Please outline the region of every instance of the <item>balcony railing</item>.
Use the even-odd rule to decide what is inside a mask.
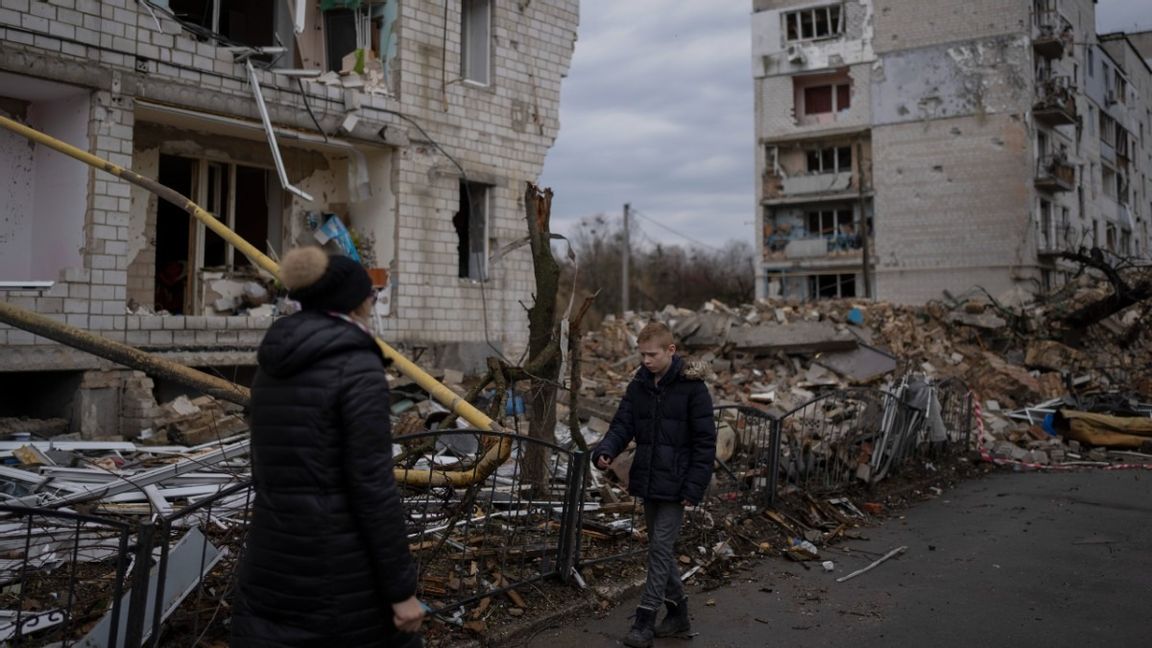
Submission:
[[[776,199],[794,196],[814,194],[832,194],[845,192],[853,189],[856,185],[855,178],[852,172],[847,170],[833,173],[814,173],[784,177],[771,172],[764,174],[764,197],[768,199]]]
[[[1033,114],[1038,121],[1053,126],[1068,125],[1077,123],[1077,110],[1075,96],[1075,88],[1068,76],[1059,76],[1039,81],[1036,87],[1036,95],[1033,107]]]
[[[1075,168],[1064,155],[1044,155],[1039,161],[1034,185],[1039,189],[1052,192],[1063,191],[1072,191],[1075,187]]]
[[[1033,40],[1033,47],[1037,55],[1047,59],[1058,59],[1071,49],[1073,41],[1073,25],[1056,10],[1048,10],[1036,13],[1036,22]]]
[[[862,253],[863,239],[859,234],[841,233],[830,235],[808,235],[803,233],[790,235],[777,233],[768,236],[765,242],[765,256],[767,260],[779,261],[837,256],[857,256]]]

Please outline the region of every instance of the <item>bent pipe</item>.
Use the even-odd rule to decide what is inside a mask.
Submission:
[[[0,126],[15,133],[140,187],[179,207],[229,243],[260,268],[279,277],[278,264],[190,199],[150,178],[145,177],[6,117],[0,116]],[[54,321],[6,304],[6,315],[16,309],[16,318],[2,320],[16,327],[36,326],[45,332],[30,331],[141,371],[154,372],[200,389],[200,385],[187,382],[192,379],[208,387],[206,379],[221,380],[204,373]],[[424,371],[377,336],[376,341],[384,355],[398,371],[412,380],[438,402],[463,418],[478,429],[495,432],[508,432],[505,428]],[[509,438],[501,436],[471,470],[455,471],[433,471],[394,470],[396,479],[402,483],[414,486],[465,486],[483,481],[511,456],[512,445]],[[113,346],[93,345],[91,338],[98,338]],[[71,340],[53,338],[49,332],[62,336],[66,332]],[[235,386],[230,393],[233,398],[220,397],[229,400],[238,397]],[[223,385],[212,383],[212,389],[217,392]],[[84,345],[73,345],[71,341],[82,341]],[[106,351],[114,355],[102,355]],[[44,326],[48,322],[55,326]]]

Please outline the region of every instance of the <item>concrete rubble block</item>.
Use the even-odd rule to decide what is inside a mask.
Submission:
[[[1024,364],[1029,368],[1053,371],[1070,371],[1084,364],[1085,359],[1083,353],[1054,340],[1036,340],[1028,343],[1026,348]]]
[[[993,313],[987,312],[979,314],[975,314],[967,312],[952,312],[949,316],[949,321],[954,324],[958,324],[989,331],[996,331],[1004,328],[1008,324],[1006,320]]]
[[[792,323],[785,325],[766,325],[736,328],[729,333],[727,340],[740,350],[762,352],[809,353],[852,350],[858,346],[857,340],[851,334],[837,330],[836,326],[828,322],[806,321]]]

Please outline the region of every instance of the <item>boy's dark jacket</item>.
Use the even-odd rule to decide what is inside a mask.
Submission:
[[[640,368],[628,386],[607,434],[594,451],[594,457],[617,457],[634,438],[638,447],[629,474],[629,492],[634,496],[655,501],[686,501],[699,504],[711,479],[715,457],[716,435],[711,397],[703,380],[704,372],[701,368],[688,365],[676,354],[663,380],[657,384],[652,373],[645,367]]]
[[[232,622],[234,647],[337,646],[389,646],[398,644],[391,605],[416,593],[416,567],[410,555],[402,505],[393,474],[388,386],[383,358],[374,339],[354,325],[323,314],[305,311],[274,322],[257,353],[260,369],[253,388],[251,401],[253,470],[255,486],[254,515],[241,568],[237,609]]]

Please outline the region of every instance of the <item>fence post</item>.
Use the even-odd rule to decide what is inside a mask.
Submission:
[[[135,554],[124,644],[125,648],[139,648],[143,642],[144,626],[148,601],[148,594],[151,571],[151,556],[156,526],[149,519],[140,525],[137,535],[137,545]],[[120,619],[115,619],[113,623],[118,624]]]
[[[579,544],[582,520],[582,508],[585,483],[585,475],[588,468],[588,457],[585,451],[575,451],[570,456],[567,476],[568,480],[565,496],[564,513],[561,522],[557,569],[561,582],[568,583],[578,562]]]
[[[971,449],[971,437],[972,433],[974,408],[975,394],[972,390],[967,390],[964,397],[965,412],[964,416],[965,420],[964,439],[963,452],[969,452]]]
[[[770,426],[772,432],[772,436],[770,445],[769,470],[769,479],[766,490],[766,506],[770,507],[774,506],[778,484],[783,422],[781,418],[776,416],[772,416]]]

